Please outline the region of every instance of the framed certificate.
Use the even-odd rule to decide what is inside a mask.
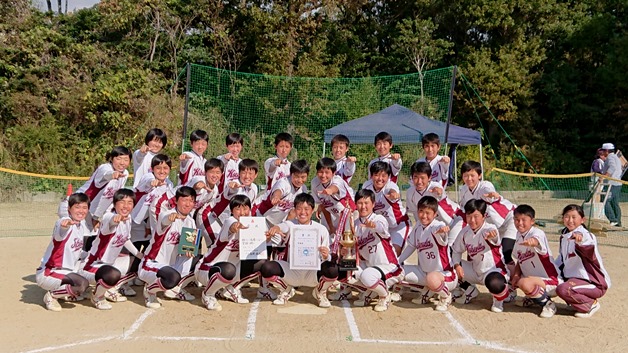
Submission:
[[[267,225],[264,217],[240,217],[240,221],[247,229],[239,229],[239,256],[241,260],[256,260],[267,259],[266,238]]]
[[[296,225],[291,228],[289,244],[289,255],[290,269],[301,270],[320,270],[321,261],[318,249],[321,245],[321,241],[320,237],[319,228],[308,225]]]

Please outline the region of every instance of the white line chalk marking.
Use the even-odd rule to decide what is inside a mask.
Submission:
[[[33,353],[51,351],[69,348],[82,345],[86,345],[106,341],[113,340],[118,338],[121,336],[109,336],[105,337],[73,343],[56,346],[51,346],[33,350],[26,351],[21,353]]]
[[[129,329],[129,330],[125,331],[123,335],[122,334],[122,339],[125,340],[129,339],[132,334],[136,331],[147,318],[155,312],[153,309],[149,309],[140,316],[132,325]]]
[[[343,300],[342,303],[344,313],[348,323],[351,335],[352,341],[358,342],[362,341],[360,335],[360,333],[351,309],[351,306],[348,300]]]
[[[247,321],[247,328],[246,332],[245,337],[248,340],[253,340],[255,337],[255,332],[256,318],[260,302],[260,299],[255,299],[251,306],[251,308]]]

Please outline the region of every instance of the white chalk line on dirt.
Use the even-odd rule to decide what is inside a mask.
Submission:
[[[350,304],[348,300],[343,300],[342,303],[344,313],[348,323],[352,339],[352,341],[361,341],[359,330],[352,312]]]
[[[474,339],[458,320],[457,321],[449,311],[444,313],[450,323],[463,338],[461,340],[441,341],[416,341],[396,340],[374,339],[367,339],[361,338],[359,330],[349,302],[343,299],[342,305],[351,335],[351,342],[387,344],[410,345],[466,345],[479,346],[494,350],[498,350],[516,353],[531,353],[517,348],[506,347],[499,343],[487,341],[481,341]]]
[[[140,316],[132,325],[129,329],[129,330],[125,331],[123,335],[122,334],[122,339],[125,340],[129,339],[132,334],[138,329],[147,318],[155,312],[153,309],[149,309]]]
[[[102,342],[116,339],[121,337],[118,335],[116,336],[110,336],[89,340],[72,343],[56,346],[52,346],[21,352],[22,353],[33,353],[51,351],[63,349],[78,346],[85,345]]]
[[[247,329],[245,334],[245,338],[249,340],[253,340],[255,337],[256,319],[259,306],[260,302],[260,299],[256,299],[252,304],[247,321]]]

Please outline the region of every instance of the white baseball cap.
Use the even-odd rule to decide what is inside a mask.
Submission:
[[[601,148],[601,149],[606,150],[614,150],[615,148],[615,146],[611,143],[604,143]]]

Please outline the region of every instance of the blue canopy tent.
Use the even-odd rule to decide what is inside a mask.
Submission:
[[[326,144],[331,142],[334,135],[341,134],[346,135],[350,140],[352,144],[373,144],[375,135],[384,130],[392,135],[395,144],[415,144],[420,142],[424,134],[431,133],[437,133],[443,144],[458,145],[480,145],[480,162],[482,160],[481,133],[477,131],[449,124],[428,118],[398,104],[394,104],[378,112],[340,124],[324,131],[323,155],[325,155]],[[454,163],[453,168],[458,169],[454,153]]]

